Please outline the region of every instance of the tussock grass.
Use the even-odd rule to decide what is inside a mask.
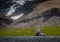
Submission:
[[[43,26],[45,27],[41,27],[41,32],[46,34],[48,36],[60,36],[60,26]]]
[[[35,36],[36,34],[36,29],[33,27],[29,27],[31,28],[10,28],[6,30],[0,30],[0,36]],[[43,26],[45,27],[40,27],[41,33],[47,34],[45,35],[47,36],[60,36],[60,26]]]
[[[0,36],[34,36],[35,34],[35,29],[33,28],[10,28],[6,30],[0,30]]]

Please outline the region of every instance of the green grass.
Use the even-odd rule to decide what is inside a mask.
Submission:
[[[29,28],[10,28],[6,30],[0,30],[0,36],[35,36],[36,35],[36,31],[34,30],[37,30],[33,27]],[[41,33],[47,34],[45,35],[47,36],[60,36],[60,26],[43,26],[45,27],[40,27]]]
[[[0,30],[0,36],[34,36],[35,34],[35,29],[33,28],[9,28],[11,29],[4,30]]]
[[[41,32],[46,34],[48,36],[60,36],[60,26],[46,26],[41,28]]]

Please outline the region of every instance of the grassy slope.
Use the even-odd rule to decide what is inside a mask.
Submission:
[[[60,26],[46,26],[41,28],[41,32],[46,34],[48,36],[60,36]]]
[[[36,28],[13,28],[5,30],[0,30],[0,36],[35,36],[36,33],[34,32],[36,32],[35,29]],[[48,36],[60,36],[60,26],[43,26],[45,27],[40,27],[42,33],[44,33]]]

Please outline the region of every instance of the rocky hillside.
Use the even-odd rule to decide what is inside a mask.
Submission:
[[[40,2],[38,4],[34,2],[34,3],[32,2],[31,6],[28,4],[26,5],[26,6],[23,6],[21,8],[18,8],[18,9],[21,9],[20,11],[22,10],[23,13],[25,14],[23,16],[15,21],[14,21],[9,25],[11,27],[12,26],[12,27],[33,27],[33,26],[40,25],[40,26],[60,26],[60,22],[59,21],[60,21],[60,0],[47,0],[43,2]],[[12,20],[10,18],[12,15],[10,17],[5,17],[8,18],[9,20]],[[13,15],[17,15],[16,11],[15,14],[13,14]],[[18,13],[19,15],[20,13]],[[37,2],[39,2],[37,1]],[[26,7],[24,8],[24,7]],[[31,3],[31,2],[30,3]],[[28,5],[28,6],[27,5]],[[32,6],[32,7],[31,6]],[[22,9],[21,8],[22,8]]]
[[[43,3],[37,5],[37,7],[30,13],[20,21],[13,27],[30,27],[38,25],[43,26],[60,26],[60,1],[56,0],[50,1],[52,0],[48,1],[47,1]]]

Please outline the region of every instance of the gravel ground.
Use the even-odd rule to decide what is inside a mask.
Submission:
[[[14,37],[10,36],[9,38],[8,36],[6,37],[2,36],[4,37],[0,37],[0,42],[60,42],[60,36],[56,37],[52,36],[47,37],[49,36],[34,36],[36,37],[32,36],[30,36],[24,37],[26,36],[22,37],[21,36],[19,37],[20,36]]]

